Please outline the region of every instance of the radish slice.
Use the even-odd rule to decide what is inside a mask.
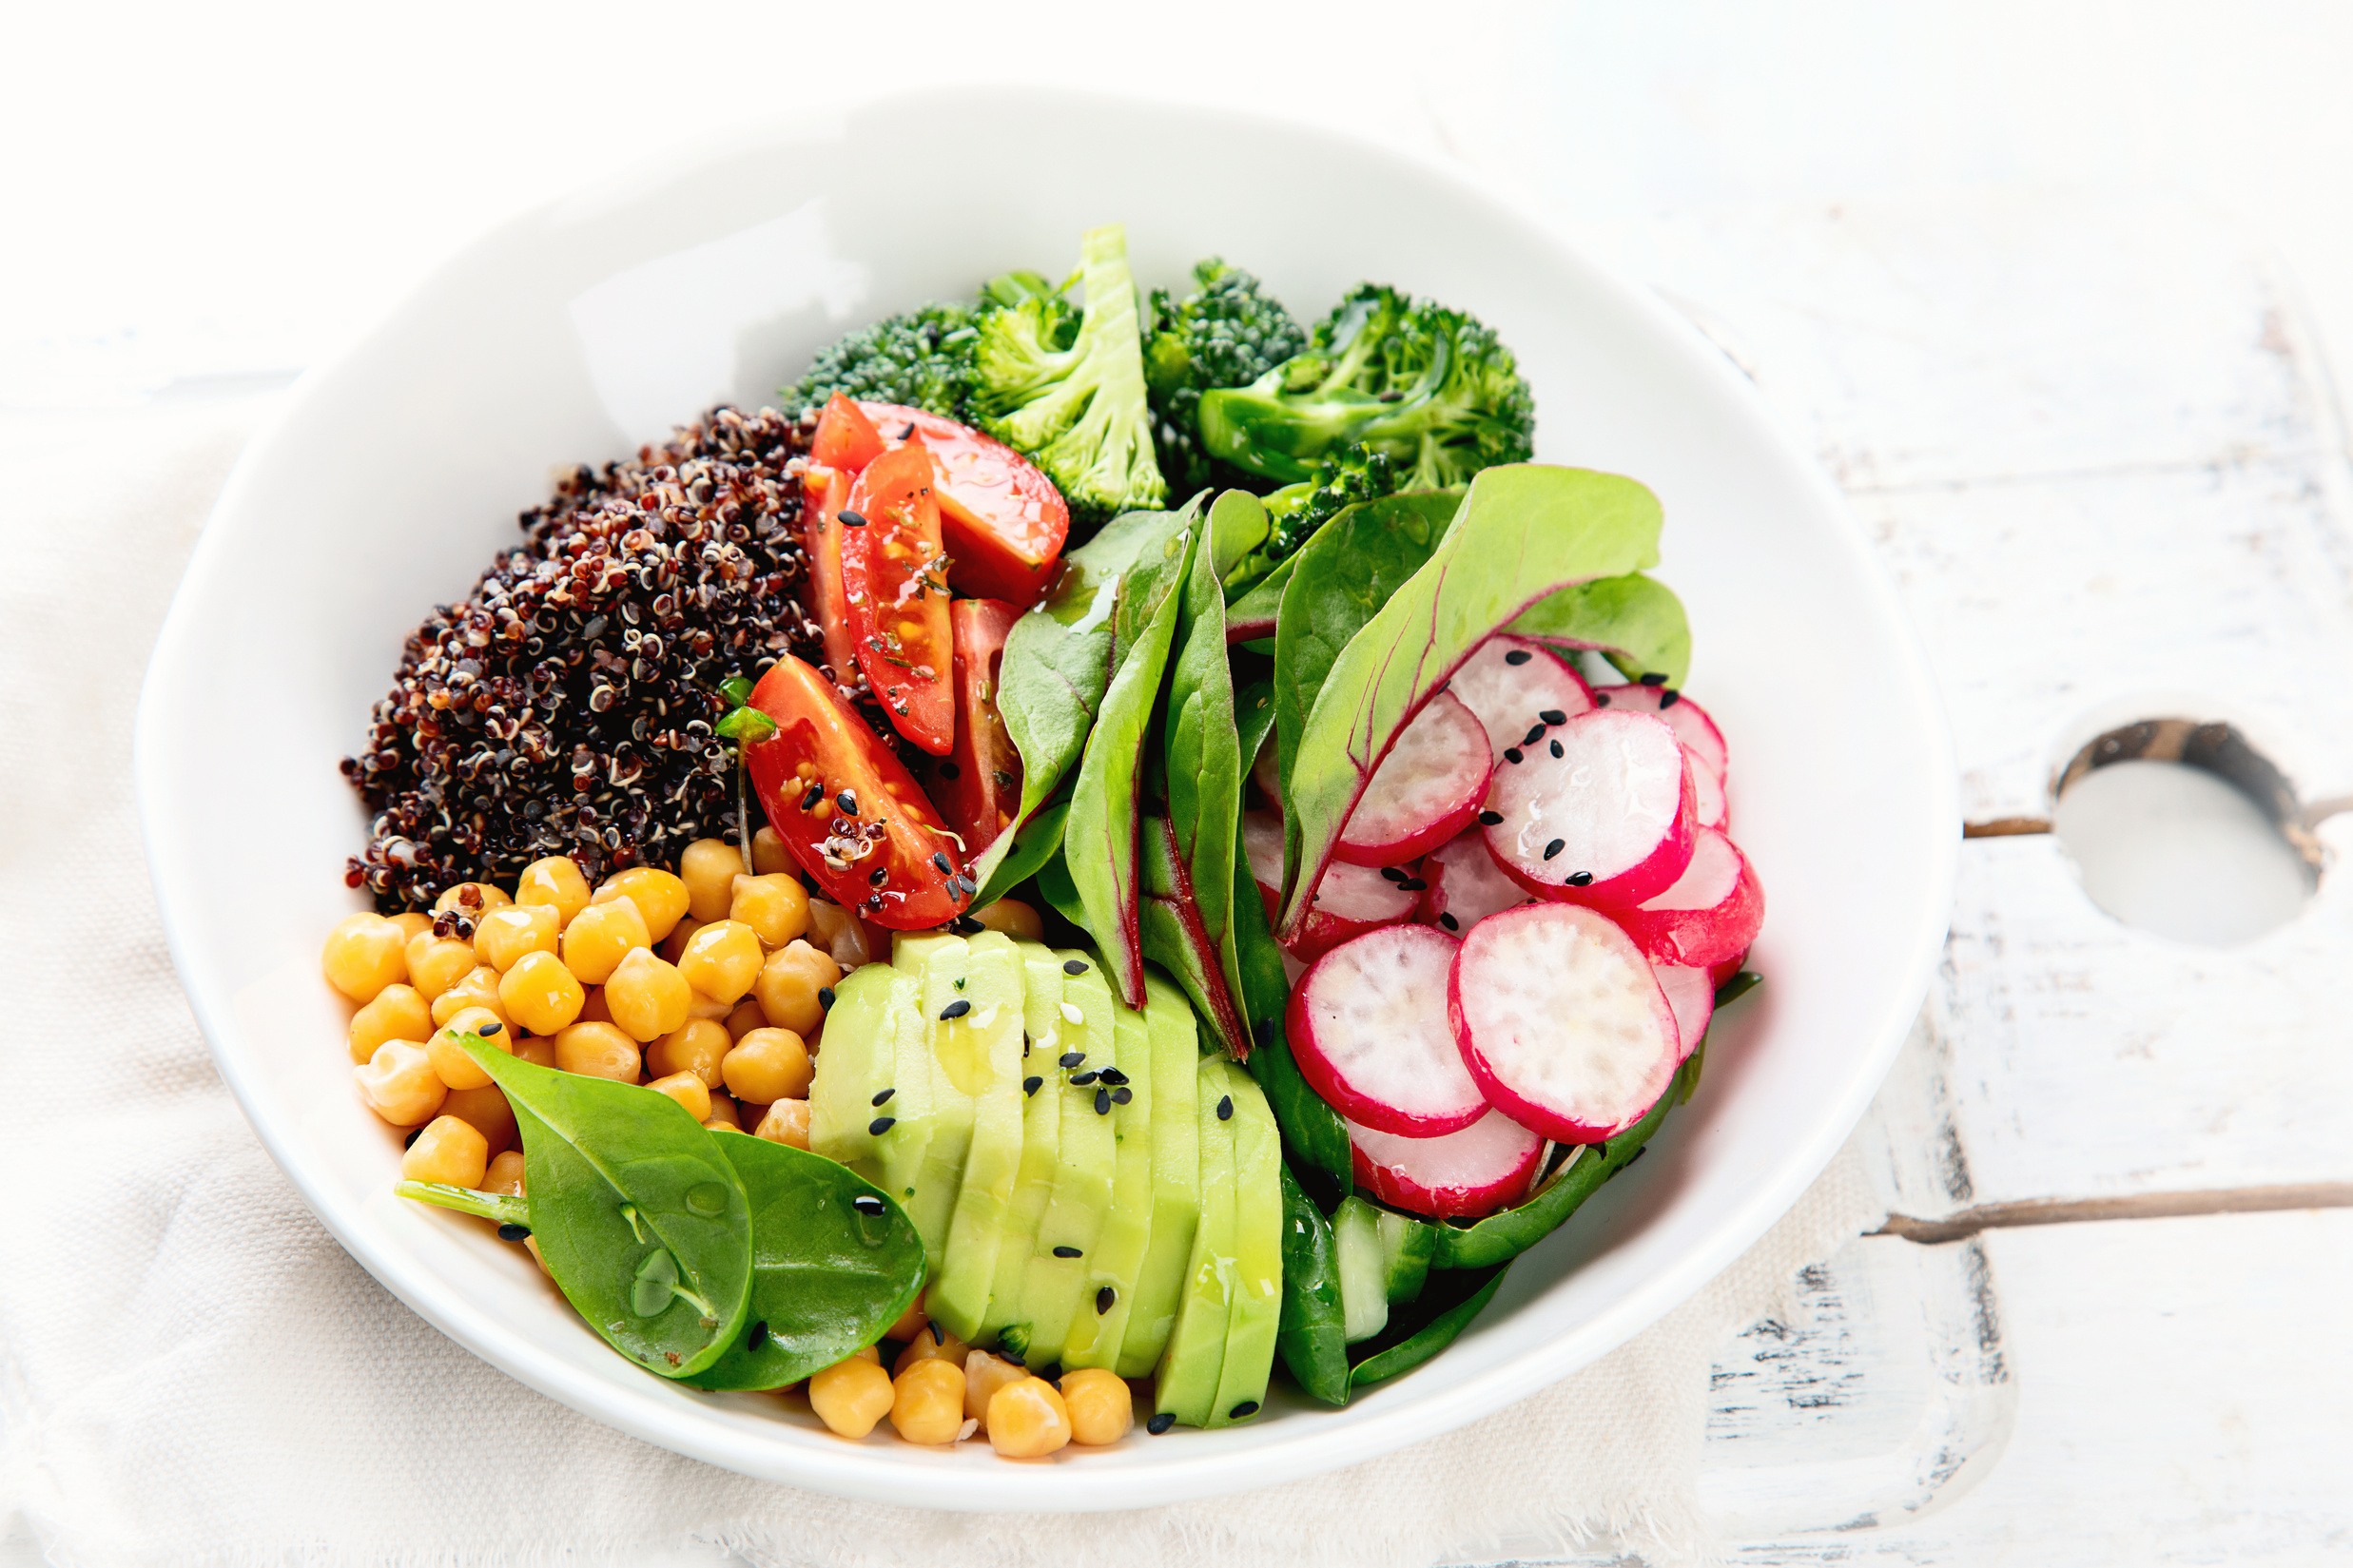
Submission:
[[[1373,1130],[1411,1138],[1429,1138],[1466,1129],[1489,1112],[1485,1097],[1466,1068],[1447,1019],[1446,1001],[1456,941],[1428,925],[1397,925],[1371,931],[1332,948],[1315,961],[1291,997],[1286,1026],[1294,1060],[1313,1090],[1343,1114]]]
[[[1614,911],[1612,916],[1652,963],[1707,968],[1743,954],[1760,927],[1765,908],[1761,887],[1746,859],[1728,837],[1714,829],[1701,828],[1696,831],[1692,857],[1682,875],[1670,887],[1633,909]]]
[[[1530,728],[1540,724],[1560,723],[1596,707],[1592,689],[1551,648],[1534,639],[1501,633],[1489,636],[1450,679],[1446,688],[1468,707],[1488,734],[1494,765],[1502,765],[1506,748],[1523,744]]]
[[[1665,1090],[1679,1060],[1680,1031],[1659,982],[1630,939],[1604,915],[1574,905],[1545,903],[1494,915],[1471,931],[1458,950],[1449,984],[1449,1016],[1466,1063],[1492,1104],[1527,1128],[1561,1142],[1599,1143],[1634,1125]]]
[[[1347,1120],[1355,1182],[1383,1203],[1431,1217],[1482,1216],[1524,1198],[1537,1172],[1544,1140],[1499,1111],[1489,1111],[1468,1128],[1438,1137],[1407,1139]]]
[[[1408,920],[1421,901],[1421,885],[1409,888],[1388,880],[1377,871],[1334,861],[1318,884],[1306,924],[1287,949],[1295,959],[1310,961],[1334,946],[1367,931]],[[1268,812],[1244,812],[1243,841],[1246,857],[1273,923],[1279,916],[1283,850],[1282,818]]]
[[[1728,805],[1724,783],[1686,745],[1686,755],[1691,758],[1695,793],[1695,823],[1699,827],[1723,829],[1728,823]]]
[[[1671,726],[1682,744],[1692,752],[1696,763],[1713,773],[1720,789],[1728,779],[1728,748],[1721,731],[1703,708],[1673,688],[1637,685],[1624,685],[1591,688],[1594,705],[1621,711],[1645,712],[1662,717]]]
[[[1487,790],[1492,763],[1488,737],[1470,708],[1445,690],[1435,694],[1398,737],[1352,811],[1334,852],[1340,860],[1358,865],[1377,867],[1402,865],[1454,837],[1474,819]]]
[[[1704,1036],[1712,1017],[1715,986],[1704,969],[1653,964],[1653,974],[1672,1012],[1679,1032],[1678,1062],[1687,1059]]]
[[[1527,892],[1499,870],[1480,833],[1467,833],[1433,851],[1426,859],[1420,875],[1429,883],[1424,903],[1425,916],[1449,933],[1460,935],[1491,914],[1530,901]]]
[[[1667,890],[1689,864],[1695,830],[1695,788],[1682,748],[1666,724],[1653,716],[1597,709],[1551,729],[1548,739],[1497,771],[1488,798],[1486,842],[1499,868],[1521,885],[1543,897],[1602,907],[1630,907]]]
[[[1712,986],[1720,988],[1740,971],[1748,955],[1746,950],[1732,958],[1708,967],[1708,976]]]

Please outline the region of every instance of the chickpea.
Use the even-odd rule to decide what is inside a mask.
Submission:
[[[621,871],[607,879],[591,900],[592,906],[624,897],[632,900],[646,923],[651,942],[663,939],[688,912],[690,898],[687,884],[676,875],[651,867],[640,866]]]
[[[1062,1374],[1061,1392],[1070,1425],[1071,1442],[1085,1445],[1105,1445],[1116,1442],[1130,1430],[1134,1424],[1133,1397],[1127,1384],[1109,1369],[1086,1368]]]
[[[584,984],[603,985],[630,951],[652,946],[648,923],[632,900],[624,897],[592,904],[575,916],[563,931],[561,949],[564,965]]]
[[[981,1423],[985,1428],[988,1403],[998,1390],[1029,1376],[1025,1368],[984,1350],[970,1350],[965,1361],[965,1416]]]
[[[555,952],[559,941],[554,911],[541,906],[513,906],[494,910],[477,920],[473,944],[479,962],[503,973],[513,968],[526,954]]]
[[[728,918],[734,878],[745,873],[745,861],[737,847],[718,839],[702,839],[690,843],[680,855],[678,875],[688,889],[690,917],[700,922],[708,923]]]
[[[650,1042],[681,1027],[687,1022],[692,991],[679,971],[646,948],[632,949],[616,968],[603,989],[615,1024],[638,1042]]]
[[[795,863],[782,838],[770,827],[763,826],[754,833],[752,863],[755,875],[788,874],[794,870]]]
[[[648,1087],[673,1099],[699,1123],[709,1119],[711,1112],[711,1101],[709,1088],[698,1075],[690,1072],[681,1072],[651,1079]]]
[[[541,950],[526,954],[499,979],[498,996],[509,1016],[535,1035],[554,1035],[576,1020],[586,1001],[584,987],[551,951]]]
[[[771,1028],[751,1032],[730,1049],[722,1061],[722,1075],[729,1092],[740,1099],[768,1104],[806,1098],[814,1072],[802,1037],[789,1030]]]
[[[971,917],[984,927],[1016,938],[1042,940],[1044,933],[1042,922],[1037,911],[1026,903],[1011,899],[1001,899],[971,911]]]
[[[710,1113],[706,1119],[705,1126],[722,1125],[745,1131],[739,1103],[723,1090],[710,1090]]]
[[[404,943],[419,935],[430,932],[433,922],[433,917],[423,912],[410,911],[388,917],[404,934]]]
[[[476,966],[434,999],[431,1010],[436,1026],[445,1026],[457,1014],[470,1008],[487,1008],[503,1022],[511,1022],[499,995],[499,975],[486,966]]]
[[[526,1158],[519,1150],[509,1150],[493,1156],[486,1169],[482,1191],[507,1195],[520,1196],[525,1194]]]
[[[905,1344],[911,1342],[924,1331],[930,1320],[925,1309],[926,1291],[920,1289],[904,1312],[881,1337]]]
[[[842,971],[832,958],[805,941],[795,940],[769,956],[754,983],[753,994],[768,1022],[806,1037],[821,1026],[829,998],[819,996],[838,984]]]
[[[490,1152],[482,1133],[468,1122],[444,1114],[431,1121],[406,1150],[401,1160],[402,1179],[477,1189],[484,1176]]]
[[[434,1072],[424,1047],[412,1042],[394,1040],[379,1046],[369,1062],[354,1067],[354,1080],[365,1103],[382,1119],[397,1127],[414,1127],[425,1123],[437,1113],[446,1096],[446,1086]]]
[[[559,932],[590,902],[591,891],[577,865],[566,857],[548,857],[529,864],[518,879],[515,900],[518,905],[543,907],[554,911]]]
[[[726,1020],[726,1028],[731,1039],[738,1039],[754,1029],[768,1027],[768,1021],[755,998],[746,997],[730,1012]]]
[[[352,1059],[355,1063],[367,1061],[379,1045],[391,1038],[420,1042],[432,1032],[430,1006],[416,989],[406,984],[387,985],[351,1018],[347,1037]]]
[[[999,1455],[1010,1458],[1040,1458],[1056,1452],[1067,1444],[1072,1434],[1069,1413],[1061,1394],[1050,1384],[1036,1376],[1026,1376],[997,1390],[990,1399],[985,1424],[991,1443]]]
[[[638,1081],[642,1066],[637,1043],[613,1023],[575,1023],[555,1036],[554,1063],[561,1071],[633,1084]]]
[[[809,1379],[807,1396],[814,1412],[834,1434],[854,1439],[864,1439],[893,1406],[896,1395],[891,1380],[876,1363],[855,1356],[814,1373]]]
[[[773,950],[785,946],[809,929],[809,899],[798,880],[790,875],[774,874],[756,877],[739,877],[733,883],[727,918],[750,927],[764,947]]]
[[[894,1380],[890,1421],[904,1442],[931,1445],[951,1443],[959,1438],[964,1423],[965,1375],[960,1365],[936,1358],[910,1367]]]
[[[715,1088],[723,1081],[722,1061],[732,1045],[724,1026],[709,1020],[693,1019],[649,1046],[644,1054],[648,1072],[659,1077],[689,1071],[700,1078],[707,1088]]]
[[[854,1359],[860,1359],[879,1367],[881,1364],[881,1356],[879,1345],[869,1343],[852,1353]]]
[[[767,1107],[756,1123],[755,1135],[806,1151],[809,1148],[808,1137],[809,1115],[807,1102],[804,1100],[779,1100]]]
[[[492,1156],[514,1149],[516,1142],[516,1122],[512,1107],[501,1091],[494,1084],[468,1090],[451,1089],[439,1112],[444,1118],[454,1117],[465,1122],[480,1132]]]
[[[355,914],[337,923],[331,930],[321,952],[321,969],[328,982],[352,1000],[363,1004],[373,999],[388,986],[407,980],[403,928],[377,914]]]
[[[936,1321],[927,1321],[903,1349],[892,1367],[894,1377],[904,1375],[912,1367],[924,1361],[941,1360],[962,1369],[972,1348],[958,1337],[940,1328]]]
[[[701,927],[691,936],[676,966],[697,993],[731,1007],[750,991],[765,963],[761,941],[750,926],[729,919]]]
[[[449,1088],[472,1090],[490,1085],[492,1078],[458,1043],[458,1037],[471,1032],[502,1050],[512,1051],[510,1031],[498,1016],[484,1007],[468,1007],[455,1013],[432,1036],[424,1047],[436,1075]]]
[[[697,930],[701,930],[703,923],[690,915],[679,921],[667,938],[655,945],[656,955],[676,965],[685,951],[687,943]]]
[[[554,1037],[520,1035],[514,1041],[514,1055],[517,1059],[538,1066],[552,1068],[556,1067],[555,1043]]]
[[[582,1011],[574,1022],[601,1022],[610,1023],[613,1021],[601,986],[589,986]]]
[[[405,950],[410,983],[430,1003],[479,964],[472,944],[459,939],[435,938],[429,932],[410,939]]]
[[[464,918],[476,920],[493,910],[512,906],[514,900],[492,882],[471,881],[454,885],[444,890],[430,907],[436,915],[454,911]]]

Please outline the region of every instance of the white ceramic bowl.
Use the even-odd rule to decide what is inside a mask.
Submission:
[[[1954,764],[1925,662],[1838,494],[1724,358],[1651,297],[1604,275],[1462,171],[1325,133],[1227,114],[1092,98],[970,93],[906,97],[641,167],[509,223],[463,252],[340,358],[308,376],[242,461],[204,533],[160,638],[138,714],[136,784],[171,950],[219,1066],[265,1145],[336,1237],[387,1287],[475,1353],[548,1395],[645,1440],[746,1473],[864,1498],[987,1511],[1134,1507],[1267,1484],[1360,1461],[1482,1417],[1607,1352],[1678,1304],[1751,1244],[1820,1171],[1867,1103],[1914,1016],[1946,927],[1957,843]],[[1518,1264],[1485,1316],[1431,1364],[1335,1411],[1279,1395],[1254,1423],[1064,1452],[1058,1465],[1008,1465],[976,1443],[946,1451],[836,1440],[771,1396],[704,1396],[648,1375],[608,1351],[486,1228],[392,1196],[399,1140],[355,1100],[341,1040],[346,1010],[319,978],[316,953],[330,923],[360,903],[340,881],[366,818],[337,772],[423,612],[463,594],[561,465],[615,458],[722,398],[756,406],[842,330],[1013,266],[1065,267],[1083,226],[1124,220],[1139,277],[1171,284],[1208,252],[1248,264],[1306,319],[1368,276],[1469,308],[1501,331],[1537,393],[1540,458],[1634,474],[1661,495],[1667,521],[1660,575],[1684,597],[1697,636],[1690,686],[1730,737],[1735,828],[1768,889],[1770,917],[1753,960],[1769,983],[1718,1030],[1700,1094],[1667,1122],[1649,1157]],[[958,172],[1031,144],[1058,148],[1045,184]]]

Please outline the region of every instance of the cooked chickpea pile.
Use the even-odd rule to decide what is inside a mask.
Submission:
[[[807,1150],[812,1055],[842,967],[805,937],[836,909],[812,905],[774,834],[760,830],[749,876],[736,848],[714,839],[690,844],[675,874],[642,866],[618,872],[593,890],[572,860],[550,857],[524,869],[512,895],[489,883],[465,883],[443,892],[430,914],[352,915],[330,932],[321,960],[327,981],[358,1005],[347,1036],[359,1094],[389,1125],[413,1130],[400,1164],[402,1178],[519,1195],[525,1178],[515,1116],[502,1092],[456,1041],[468,1032],[535,1064],[646,1086],[671,1097],[706,1127],[749,1129],[761,1136]],[[1130,1386],[1107,1369],[1079,1369],[1049,1382],[1009,1360],[966,1345],[922,1316],[921,1299],[883,1338],[905,1345],[887,1372],[874,1345],[795,1385],[831,1432],[861,1440],[886,1418],[904,1442],[947,1445],[983,1432],[999,1455],[1024,1459],[1118,1441],[1134,1424]],[[984,924],[1036,936],[1037,916],[1008,900],[974,913]]]

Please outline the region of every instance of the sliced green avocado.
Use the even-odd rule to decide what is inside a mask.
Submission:
[[[1199,1223],[1194,1237],[1176,1323],[1156,1377],[1156,1410],[1189,1425],[1205,1426],[1214,1419],[1232,1312],[1233,1287],[1237,1278],[1234,1256],[1235,1204],[1234,1123],[1216,1113],[1228,1092],[1221,1058],[1200,1059],[1196,1114],[1201,1195]]]
[[[1254,1417],[1265,1399],[1279,1327],[1282,1291],[1280,1160],[1279,1135],[1268,1103],[1255,1081],[1231,1061],[1219,1061],[1235,1109],[1230,1122],[1235,1148],[1235,1212],[1234,1257],[1237,1266],[1233,1287],[1226,1345],[1208,1424],[1214,1427]]]
[[[982,1343],[1001,1333],[1011,1347],[1025,1353],[1029,1345],[1026,1290],[1030,1261],[1036,1246],[1039,1225],[1053,1193],[1058,1162],[1062,1095],[1045,1091],[1055,1074],[1052,1041],[1059,1040],[1064,1026],[1060,1010],[1064,978],[1061,957],[1040,943],[1024,939],[1017,944],[1024,971],[1022,1008],[1025,1038],[1022,1048],[1022,1145],[1012,1203],[995,1266],[989,1307],[981,1326]]]
[[[1157,1365],[1172,1334],[1201,1211],[1201,1171],[1196,1106],[1200,1055],[1199,1030],[1189,1001],[1172,984],[1147,969],[1147,1014],[1152,1048],[1151,1097],[1152,1103],[1151,1210],[1146,1254],[1139,1273],[1116,1370],[1121,1377],[1145,1377]]]
[[[888,1086],[894,1093],[885,1108],[895,1113],[881,1134],[869,1131],[885,1113],[871,1107],[869,1092],[865,1127],[873,1140],[881,1170],[875,1184],[908,1211],[910,1218],[934,1128],[933,1107],[936,1100],[921,1008],[922,989],[919,975],[880,963],[862,966],[851,974],[876,973],[886,991],[876,1024],[878,1055],[889,1063]],[[926,1241],[927,1271],[936,1270],[940,1253]],[[821,1061],[831,1043],[821,1038],[818,1055]],[[845,1107],[846,1115],[855,1117],[857,1107]]]
[[[809,1094],[809,1151],[846,1166],[882,1187],[882,1151],[869,1124],[881,1113],[873,1108],[874,1097],[892,1086],[896,1031],[893,1011],[913,1011],[917,1000],[915,988],[887,964],[865,964],[846,974],[836,986],[836,1000],[827,1014]]]
[[[987,1311],[1001,1239],[1006,1228],[1022,1151],[1023,965],[1011,937],[985,930],[967,939],[962,987],[942,1012],[965,1003],[962,1016],[934,1023],[938,1063],[960,1092],[969,1089],[973,1112],[970,1138],[949,1224],[943,1262],[925,1300],[927,1313],[960,1338],[973,1340]]]
[[[961,937],[941,934],[903,935],[894,943],[893,967],[916,977],[920,987],[917,1019],[922,1031],[922,1043],[916,1055],[927,1070],[929,1084],[929,1134],[911,1197],[902,1200],[926,1247],[932,1281],[938,1278],[945,1259],[945,1242],[972,1132],[974,1105],[971,1090],[960,1084],[942,1060],[943,1037],[951,1026],[939,1018],[940,1013],[963,994],[953,982],[964,977],[968,964],[967,942]],[[904,1094],[913,1076],[903,1051],[898,1092]]]
[[[1085,1275],[1061,1358],[1066,1368],[1117,1366],[1147,1248],[1152,1216],[1151,1027],[1147,1016],[1115,1002],[1113,1042],[1117,1073],[1127,1081],[1112,1088],[1115,1153],[1112,1205],[1094,1252],[1086,1261]],[[1183,997],[1154,977],[1147,976],[1148,996],[1153,1008],[1163,1006],[1160,990],[1174,996],[1176,1007],[1186,1006]],[[1069,952],[1064,958],[1094,965],[1095,955]]]
[[[1033,1050],[1032,1061],[1044,1055],[1042,1094],[1057,1094],[1061,1099],[1054,1192],[1040,1220],[1026,1284],[1024,1315],[1030,1329],[1026,1354],[1034,1368],[1054,1362],[1064,1344],[1112,1199],[1116,1145],[1108,1097],[1098,1113],[1099,1082],[1074,1086],[1069,1080],[1115,1063],[1112,994],[1099,970],[1091,967],[1083,974],[1064,977],[1060,1024],[1048,1043],[1042,1039]],[[1065,1068],[1060,1063],[1071,1053],[1081,1054],[1079,1062]]]

